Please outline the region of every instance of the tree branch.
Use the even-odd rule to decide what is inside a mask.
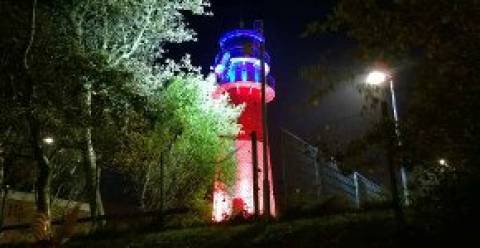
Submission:
[[[151,16],[153,12],[153,8],[152,10],[151,6],[147,13],[147,15],[145,19],[144,24],[142,28],[138,34],[129,52],[125,53],[118,58],[113,64],[114,66],[119,64],[122,59],[124,59],[130,57],[138,48],[140,44],[146,30],[151,21]]]
[[[30,38],[24,54],[24,66],[27,71],[29,70],[28,60],[28,56],[30,52],[32,46],[34,42],[35,33],[36,29],[36,10],[37,0],[33,0],[32,14],[31,29]]]

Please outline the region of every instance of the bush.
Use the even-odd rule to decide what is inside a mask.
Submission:
[[[480,195],[480,174],[478,169],[456,168],[445,166],[434,166],[417,171],[414,182],[415,188],[413,188],[413,215],[415,222],[430,232],[436,232],[453,234],[451,232],[467,234],[474,230],[480,220],[478,211],[480,207],[479,201],[477,199]]]

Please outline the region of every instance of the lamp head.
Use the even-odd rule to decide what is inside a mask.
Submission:
[[[366,83],[372,85],[380,85],[384,83],[388,78],[388,74],[382,71],[376,70],[371,72],[367,75],[367,76],[365,80]]]

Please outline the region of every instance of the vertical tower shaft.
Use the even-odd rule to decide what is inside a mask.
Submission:
[[[262,214],[266,210],[275,216],[275,203],[273,195],[273,184],[268,145],[268,141],[265,134],[266,130],[263,125],[262,102],[271,102],[275,95],[273,78],[268,75],[270,59],[267,53],[263,51],[264,39],[262,34],[254,30],[239,29],[224,34],[220,40],[220,51],[217,56],[215,70],[219,86],[217,92],[229,94],[231,102],[236,105],[243,104],[244,108],[238,122],[243,126],[235,142],[237,150],[235,155],[237,164],[235,187],[231,190],[216,187],[214,193],[213,220],[222,221],[228,216],[239,214],[250,215],[254,214],[254,178],[257,179],[259,213]],[[252,153],[256,146],[256,151],[259,171],[258,175],[254,175],[254,161]],[[256,144],[252,144],[251,134],[256,133]],[[265,198],[265,187],[270,193]],[[262,87],[265,87],[265,93],[262,97]],[[266,84],[261,84],[264,79]],[[263,142],[267,142],[266,147]],[[217,187],[220,182],[216,182]]]

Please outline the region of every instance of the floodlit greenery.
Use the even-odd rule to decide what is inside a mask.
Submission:
[[[164,90],[160,92],[162,100],[154,112],[152,124],[153,128],[146,133],[133,131],[124,144],[125,148],[121,150],[115,160],[118,169],[131,175],[140,197],[141,204],[144,209],[159,209],[164,204],[168,207],[185,207],[185,204],[208,204],[209,200],[207,193],[211,189],[213,180],[216,175],[221,176],[228,182],[234,174],[233,145],[233,138],[239,130],[236,121],[241,109],[240,107],[233,108],[226,103],[228,99],[224,96],[213,98],[215,87],[214,81],[203,79],[200,75],[183,74],[172,78]]]
[[[102,184],[101,171],[105,169],[118,171],[128,178],[131,185],[118,185],[119,188],[136,188],[134,199],[138,199],[144,209],[154,209],[170,207],[207,208],[207,197],[215,175],[230,178],[235,167],[232,158],[232,141],[239,129],[236,120],[242,108],[230,105],[225,95],[214,97],[215,81],[201,75],[199,68],[192,66],[187,55],[181,61],[174,61],[165,56],[164,45],[195,40],[195,32],[189,28],[184,16],[185,12],[208,16],[208,2],[201,0],[174,1],[138,0],[122,0],[112,1],[96,0],[74,1],[64,0],[46,1],[14,0],[0,2],[1,48],[0,52],[2,67],[9,69],[0,71],[2,97],[1,128],[1,149],[2,181],[20,190],[36,189],[40,196],[37,205],[38,210],[48,214],[50,201],[60,197],[86,201],[90,204],[93,217],[103,213],[101,193],[108,194],[108,190],[99,191]],[[42,142],[44,136],[54,137],[50,145]],[[22,180],[16,179],[22,173]]]

